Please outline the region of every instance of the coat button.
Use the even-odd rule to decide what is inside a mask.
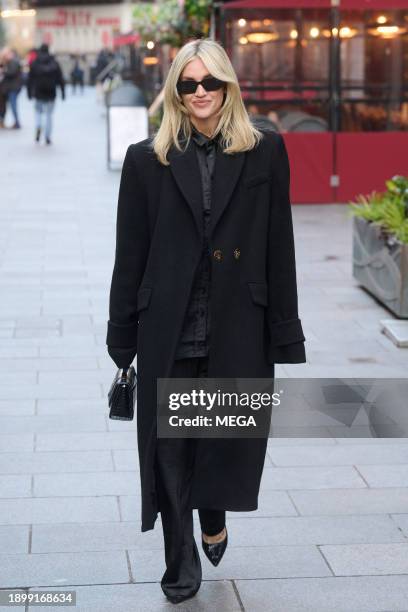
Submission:
[[[238,259],[240,256],[240,249],[236,248],[234,251],[234,255],[235,259]]]
[[[216,249],[213,254],[214,258],[219,261],[221,261],[222,257],[222,251],[220,249]]]

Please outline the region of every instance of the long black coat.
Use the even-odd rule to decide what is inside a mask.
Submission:
[[[153,528],[158,514],[154,464],[156,441],[156,378],[169,377],[181,328],[202,246],[202,197],[198,162],[192,141],[184,154],[172,147],[168,155],[170,166],[161,165],[148,145],[150,138],[129,146],[122,170],[117,216],[116,253],[111,285],[109,317],[106,344],[110,347],[137,347],[137,428],[142,497],[142,532]],[[278,133],[266,132],[259,145],[251,151],[230,155],[217,151],[213,184],[210,244],[212,256],[211,293],[211,329],[208,377],[274,378],[274,363],[305,363],[304,337],[298,313],[294,244],[289,189],[289,163],[283,139]],[[256,510],[260,483],[266,452],[266,439],[204,439],[197,439],[197,457],[192,488],[192,506],[240,511]],[[120,358],[114,361],[121,368]]]

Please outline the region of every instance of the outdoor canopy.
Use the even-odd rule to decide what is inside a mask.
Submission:
[[[338,7],[344,9],[356,9],[360,10],[373,9],[389,10],[396,9],[408,9],[408,0],[235,0],[223,4],[223,9],[242,9],[277,8],[281,9],[302,8],[325,8]]]

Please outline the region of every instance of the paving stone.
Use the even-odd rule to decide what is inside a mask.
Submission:
[[[106,496],[105,497],[47,498],[28,498],[0,500],[0,525],[18,525],[34,523],[42,523],[47,524],[73,522],[106,522],[120,520],[116,497]]]
[[[408,488],[394,488],[368,489],[343,489],[312,491],[292,491],[290,495],[297,509],[301,515],[335,515],[368,514],[405,513],[408,507]]]
[[[404,574],[408,575],[408,542],[403,543],[388,543],[376,544],[370,543],[346,545],[325,545],[320,547],[321,551],[335,575],[340,576],[373,575],[389,575]]]
[[[107,403],[105,398],[99,397],[101,398],[87,399],[61,399],[57,400],[37,399],[37,412],[39,415],[54,414],[68,414],[72,416],[73,412],[78,411],[85,415],[94,411],[99,411],[100,414],[105,414],[104,410],[106,410]]]
[[[48,373],[61,370],[65,371],[71,371],[75,372],[77,371],[94,370],[98,367],[97,358],[89,359],[91,358],[37,358],[25,358],[23,357],[19,359],[19,365],[26,370],[32,370],[36,372],[46,372]]]
[[[139,469],[139,462],[137,449],[130,450],[113,450],[113,459],[116,470],[121,471],[128,470],[135,471]]]
[[[20,416],[25,415],[33,415],[35,412],[35,399],[15,401],[11,400],[0,400],[0,417],[7,415],[11,416],[18,415]],[[0,369],[1,367],[1,360],[0,362]]]
[[[393,464],[400,463],[404,464],[408,463],[408,447],[400,444],[394,444],[389,439],[389,444],[377,445],[371,445],[368,441],[359,445],[347,446],[336,445],[324,449],[311,447],[299,446],[295,448],[289,448],[277,447],[268,449],[268,453],[274,464],[278,466],[304,466],[323,465],[327,466],[332,465],[346,465]]]
[[[51,473],[103,471],[108,471],[113,469],[111,454],[107,451],[77,451],[67,452],[27,452],[1,453],[0,474],[20,474]]]
[[[262,580],[240,580],[235,582],[245,610],[252,612],[265,612],[265,605],[270,605],[274,612],[386,612],[408,610],[408,576],[372,576],[368,577],[334,577],[318,578]]]
[[[0,551],[7,551],[10,553],[28,553],[29,539],[29,527],[25,525],[11,525],[4,526],[0,525]]]
[[[88,368],[79,372],[75,370],[63,371],[58,370],[50,372],[46,371],[39,371],[38,376],[38,381],[40,385],[50,384],[49,385],[55,384],[60,385],[58,384],[66,385],[75,381],[75,384],[84,385],[88,381],[108,384],[111,373],[111,370],[104,370],[95,368],[91,369],[88,364]]]
[[[0,475],[0,498],[7,498],[26,497],[31,496],[31,476],[27,475]]]
[[[21,451],[30,451],[34,449],[34,433],[20,433],[16,434],[12,433],[10,434],[0,434],[0,452]],[[0,460],[1,463],[1,457]]]
[[[62,451],[109,450],[111,449],[132,450],[137,453],[137,438],[134,431],[114,432],[110,432],[64,433],[56,433],[42,434],[38,433],[36,436],[36,451]],[[80,408],[71,410],[71,415],[79,414],[83,411]],[[95,412],[97,415],[100,410]]]
[[[275,489],[312,489],[343,488],[347,487],[354,488],[367,487],[366,483],[352,466],[330,466],[328,467],[266,467],[263,472],[261,484],[261,491]]]
[[[164,545],[161,522],[157,522],[154,529],[146,532],[141,532],[139,520],[132,522],[86,523],[54,524],[35,524],[32,529],[32,552],[74,552],[120,550],[133,549],[144,550],[163,549]]]
[[[34,476],[34,497],[89,496],[118,495],[125,495],[130,492],[140,492],[139,472],[133,471],[118,472],[90,472],[77,474],[73,473],[69,474],[40,474]],[[1,490],[1,478],[0,480],[0,492]]]
[[[66,553],[27,554],[0,554],[0,565],[2,569],[0,576],[0,587],[5,588],[37,586],[58,586],[63,590],[67,584],[106,584],[129,581],[129,577],[125,552],[116,551],[108,552]]]
[[[71,414],[67,414],[23,416],[14,417],[6,416],[0,416],[0,427],[3,433],[32,432],[72,432],[89,431],[93,432],[100,431],[106,431],[106,423],[105,416],[102,412],[97,416],[84,413],[80,419],[73,419]]]
[[[3,384],[0,388],[0,399],[28,399],[32,398],[57,399],[75,398],[82,399],[87,397],[92,398],[101,397],[101,389],[97,382],[92,382],[87,385],[84,383],[77,386],[72,384],[58,385],[50,386],[46,384],[41,385],[29,384],[19,387],[9,384]]]
[[[408,487],[408,465],[356,465],[357,468],[367,483],[371,487]]]
[[[295,437],[287,438],[283,438],[273,437],[268,440],[267,444],[268,450],[276,446],[311,446],[325,446],[337,444],[339,442],[333,438],[293,438]]]
[[[161,589],[160,585],[156,583],[144,583],[142,584],[127,584],[87,586],[75,586],[71,588],[76,590],[76,612],[117,612],[121,610],[128,612],[169,612],[174,609],[174,604],[168,601]],[[237,598],[231,581],[217,580],[219,581],[203,581],[197,594],[191,599],[177,605],[177,610],[183,612],[206,612],[211,609],[218,612],[241,612],[242,609]],[[50,612],[50,607],[30,606],[29,611]],[[34,588],[28,592],[35,592]]]

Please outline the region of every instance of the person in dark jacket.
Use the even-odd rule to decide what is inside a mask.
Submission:
[[[8,48],[3,51],[4,61],[3,90],[11,109],[14,119],[14,124],[12,125],[12,129],[18,129],[21,127],[18,114],[17,100],[23,84],[23,81],[20,61],[16,52]]]
[[[83,93],[84,87],[84,70],[81,65],[81,60],[79,56],[73,56],[73,64],[72,69],[70,74],[71,78],[72,89],[72,93],[75,94],[77,85],[79,85],[81,93]]]
[[[35,98],[36,127],[35,140],[39,142],[42,130],[42,119],[45,115],[45,123],[44,132],[46,144],[51,144],[52,124],[52,116],[54,110],[57,88],[60,87],[62,100],[65,100],[65,82],[63,77],[61,68],[54,56],[49,53],[49,48],[47,44],[42,44],[39,49],[36,59],[31,64],[27,82],[27,91],[29,99]]]
[[[5,67],[6,61],[3,52],[0,51],[0,129],[3,129],[5,127],[4,122],[6,112],[7,104],[7,96],[4,85],[5,83],[4,76],[5,78]]]
[[[255,438],[162,437],[157,435],[157,380],[169,378],[250,378],[274,380],[274,363],[302,363],[306,361],[302,326],[298,314],[295,253],[289,190],[289,161],[283,137],[276,132],[259,130],[252,124],[244,106],[237,77],[224,48],[212,39],[199,39],[185,44],[174,58],[164,85],[164,110],[162,123],[155,136],[129,146],[123,164],[117,209],[115,262],[111,282],[106,342],[108,352],[118,368],[127,369],[137,355],[137,432],[140,473],[142,532],[152,529],[160,511],[163,530],[166,568],[160,585],[168,600],[176,604],[194,596],[200,587],[203,572],[193,530],[193,509],[197,509],[200,522],[202,550],[215,567],[222,559],[228,543],[226,511],[252,511],[258,509],[258,495],[267,447],[267,436]]]

